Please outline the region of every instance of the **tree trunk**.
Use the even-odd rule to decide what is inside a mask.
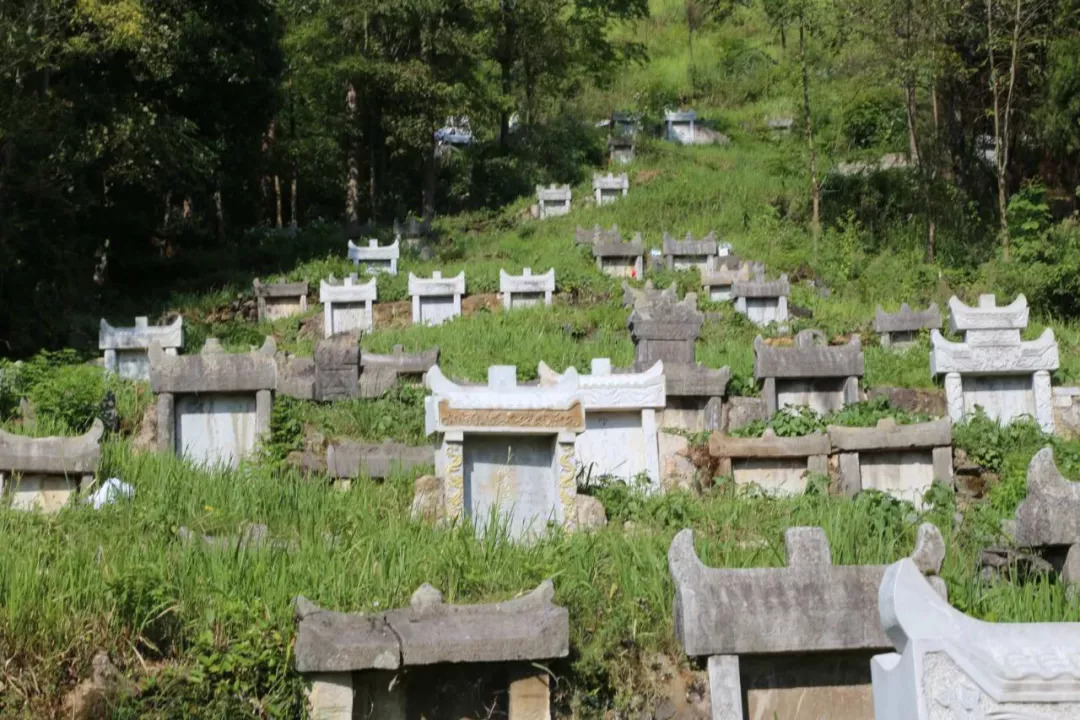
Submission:
[[[358,100],[356,88],[351,81],[346,84],[346,104],[348,113],[349,133],[350,138],[347,149],[347,176],[345,192],[345,213],[347,224],[359,224],[359,208],[360,180],[359,153],[356,123]]]
[[[290,195],[290,227],[294,229],[298,229],[298,181],[294,170],[294,174],[291,180]]]
[[[1006,154],[1003,148],[1007,141],[1003,134],[1001,111],[1001,92],[996,63],[994,48],[993,0],[986,0],[987,44],[992,96],[994,125],[995,171],[997,184],[999,217],[1003,257],[1008,262],[1011,253],[1007,215],[1007,196],[1005,184],[1005,165],[1004,161]]]
[[[426,220],[433,219],[435,212],[437,181],[437,167],[435,153],[435,144],[433,139],[424,150],[423,161],[422,217]]]
[[[276,227],[280,229],[284,226],[283,219],[283,204],[281,180],[279,175],[275,173],[273,177],[273,181],[276,207]]]
[[[213,197],[215,209],[215,232],[218,242],[224,242],[226,234],[225,217],[224,215],[222,191],[219,184],[214,192]]]
[[[171,223],[172,213],[172,191],[167,191],[164,198],[164,212],[162,222],[162,230],[167,231]]]
[[[804,119],[806,131],[806,137],[810,155],[810,161],[809,165],[812,196],[812,233],[815,240],[820,236],[821,230],[820,208],[821,198],[821,186],[818,178],[817,159],[812,120],[810,94],[810,84],[806,51],[806,26],[805,15],[800,11],[799,18],[799,52],[802,81]]]
[[[193,202],[191,196],[185,196],[182,204],[181,217],[186,221],[190,221],[193,213]]]

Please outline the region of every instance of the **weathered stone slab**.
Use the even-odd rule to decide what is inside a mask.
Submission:
[[[348,334],[340,334],[316,342],[314,354],[314,398],[321,401],[329,401],[359,397],[360,351],[356,337]]]
[[[903,303],[897,313],[886,313],[879,305],[876,310],[874,327],[875,331],[881,335],[881,343],[883,347],[903,347],[911,344],[920,330],[938,329],[942,328],[942,320],[940,311],[936,303],[931,303],[926,310],[915,312],[907,303]]]
[[[876,427],[860,427],[828,426],[828,435],[834,451],[846,452],[898,450],[929,448],[952,445],[951,422],[946,420],[904,425],[898,424],[891,418],[886,418],[879,421]]]
[[[771,347],[759,335],[755,340],[755,378],[763,383],[762,395],[771,414],[784,407],[806,405],[821,413],[832,411],[859,400],[858,382],[864,371],[864,358],[858,336],[854,334],[848,344],[840,346],[824,346],[825,338],[819,331],[805,330],[797,334],[795,347]]]
[[[414,379],[420,383],[429,369],[437,364],[440,352],[438,348],[410,353],[405,352],[402,345],[394,345],[390,354],[377,354],[362,350],[360,357],[360,369],[359,391],[360,397],[369,398],[380,397],[388,391],[401,379]]]
[[[639,234],[635,236],[632,242],[607,242],[599,240],[593,243],[592,250],[599,271],[614,277],[627,277],[634,278],[641,277],[644,271],[643,261],[644,247]]]
[[[150,326],[146,316],[135,317],[135,325],[131,327],[113,327],[105,319],[101,318],[99,333],[99,349],[103,351],[105,370],[125,378],[139,380],[149,380],[149,364],[147,352],[151,344],[156,342],[167,354],[175,355],[183,344],[182,317],[177,317],[170,325]]]
[[[276,342],[268,336],[260,350],[241,354],[226,353],[217,339],[209,337],[199,355],[169,356],[154,345],[149,348],[151,389],[156,393],[182,394],[187,393],[239,392],[276,389]]]
[[[752,438],[732,437],[714,432],[709,439],[709,450],[711,455],[719,460],[717,474],[729,476],[739,485],[755,485],[770,493],[784,495],[801,494],[805,489],[810,473],[825,474],[828,470],[828,458],[830,451],[828,436],[820,433],[797,437],[778,437],[772,429],[767,429],[762,437]]]
[[[441,271],[433,271],[432,278],[420,278],[409,272],[408,290],[412,300],[412,319],[414,324],[438,325],[461,314],[461,300],[465,292],[465,275],[464,270],[452,278],[443,278]]]
[[[605,174],[594,174],[593,181],[594,200],[597,206],[607,205],[616,202],[619,198],[627,195],[629,187],[629,180],[627,174],[614,175],[609,173]]]
[[[254,291],[257,301],[259,321],[272,321],[304,313],[307,309],[307,297],[308,287],[306,282],[264,284],[257,277],[253,282]]]
[[[954,296],[949,301],[951,330],[964,333],[964,341],[960,343],[949,342],[936,330],[931,331],[931,375],[943,375],[950,418],[957,423],[981,406],[988,416],[1006,424],[1022,416],[1032,416],[1045,432],[1054,432],[1054,418],[1050,373],[1059,367],[1058,347],[1050,327],[1035,341],[1022,341],[1020,335],[1028,320],[1027,299],[1021,294],[1011,305],[998,307],[994,295],[981,295],[978,307],[969,307]]]
[[[320,302],[324,304],[324,337],[328,338],[341,333],[354,333],[370,331],[373,327],[373,304],[377,298],[376,278],[372,278],[366,283],[357,283],[357,274],[351,274],[338,284],[332,274],[328,281],[320,281]]]
[[[569,185],[556,186],[552,185],[545,187],[537,184],[536,190],[540,220],[569,214],[571,207],[572,193]]]
[[[398,262],[400,255],[400,235],[393,243],[387,246],[379,246],[378,239],[368,239],[367,245],[358,245],[349,240],[348,245],[347,255],[354,265],[361,266],[370,274],[382,272],[392,275],[397,275],[398,269]]]
[[[315,360],[311,357],[304,357],[278,352],[275,357],[277,368],[277,382],[275,390],[278,394],[299,399],[308,400],[316,399],[314,393],[316,375]]]
[[[411,473],[425,467],[434,466],[435,450],[429,446],[411,446],[386,440],[382,443],[361,443],[349,440],[342,440],[330,444],[327,448],[327,473],[334,478],[352,479],[366,476],[375,479],[383,479],[391,476],[396,472]]]
[[[555,273],[553,267],[546,273],[539,275],[533,275],[531,268],[525,267],[519,276],[510,275],[500,268],[500,292],[504,308],[508,310],[519,307],[530,307],[540,305],[550,305],[555,287]]]
[[[931,586],[909,558],[889,566],[879,587],[880,623],[897,652],[874,657],[871,663],[875,716],[879,720],[929,720],[940,718],[1034,718],[1053,720],[1080,717],[1080,623],[991,623],[973,619],[954,609]]]
[[[610,229],[606,230],[596,224],[591,230],[582,228],[578,226],[575,233],[575,244],[580,245],[587,245],[591,246],[595,243],[622,243],[623,241],[617,225],[612,225]]]
[[[374,669],[394,670],[402,666],[400,641],[391,628],[384,614],[369,615],[335,612],[322,609],[302,597],[297,597],[294,606],[298,627],[294,649],[295,670],[302,673],[319,672],[345,672]]]
[[[80,488],[80,483],[90,483],[96,471],[100,457],[100,440],[105,427],[100,419],[96,419],[88,432],[78,437],[61,437],[57,436],[37,438],[17,435],[0,430],[0,496],[6,496],[15,510],[38,510],[48,513],[58,512]]]

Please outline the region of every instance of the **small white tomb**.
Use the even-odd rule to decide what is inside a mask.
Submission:
[[[348,257],[355,265],[364,267],[369,274],[381,272],[397,276],[400,251],[400,240],[396,237],[394,242],[387,246],[379,246],[377,239],[369,239],[367,246],[358,245],[348,240]]]
[[[333,275],[328,280],[320,281],[320,302],[324,304],[324,336],[328,338],[339,333],[362,331],[370,331],[373,327],[373,304],[377,298],[376,278],[372,278],[366,283],[357,283],[357,274],[352,274],[345,278],[342,284],[337,284]]]
[[[135,317],[135,325],[131,327],[113,327],[104,319],[100,319],[99,340],[99,349],[103,350],[105,370],[128,379],[141,380],[149,380],[149,364],[147,353],[151,344],[157,342],[167,355],[175,356],[183,343],[182,317],[177,317],[170,325],[150,326],[146,316]]]
[[[465,292],[465,274],[463,270],[455,277],[443,278],[441,271],[433,271],[432,278],[420,278],[409,272],[408,290],[412,300],[412,320],[414,324],[438,325],[461,314],[461,300]]]
[[[695,110],[687,111],[665,111],[666,139],[678,143],[691,145],[695,144],[695,127],[697,116]]]
[[[546,187],[537,184],[536,189],[539,219],[568,215],[570,211],[572,195],[570,185],[559,186],[553,185]]]
[[[500,294],[504,308],[508,310],[515,308],[530,307],[541,305],[551,305],[553,293],[555,289],[555,273],[553,267],[546,273],[539,275],[533,275],[531,268],[526,267],[520,276],[510,275],[500,268]]]
[[[629,181],[626,173],[615,175],[608,173],[606,175],[594,174],[593,179],[593,187],[595,203],[599,206],[611,204],[628,194]]]

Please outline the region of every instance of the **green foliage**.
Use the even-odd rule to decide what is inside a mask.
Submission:
[[[784,407],[766,421],[759,420],[732,432],[732,435],[740,437],[761,437],[766,429],[771,429],[778,437],[791,437],[802,436],[817,432],[826,432],[828,425],[836,425],[854,427],[874,427],[881,419],[892,418],[899,424],[909,424],[930,421],[930,416],[909,413],[892,407],[884,396],[879,396],[868,401],[851,404],[823,416],[808,407]]]

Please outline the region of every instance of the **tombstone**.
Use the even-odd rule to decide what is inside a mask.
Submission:
[[[887,348],[903,348],[910,347],[915,341],[919,332],[925,329],[930,330],[935,329],[940,330],[942,323],[940,311],[936,303],[931,303],[926,310],[917,312],[912,310],[908,303],[903,303],[897,313],[885,313],[881,307],[877,307],[875,315],[874,329],[881,337],[881,346]]]
[[[616,202],[619,198],[627,195],[629,187],[628,176],[624,173],[616,176],[611,173],[604,174],[594,174],[593,181],[594,200],[597,206],[607,205]]]
[[[317,342],[314,351],[314,399],[321,401],[331,401],[359,397],[359,365],[360,351],[356,336],[343,334],[326,338]]]
[[[540,219],[568,215],[571,209],[571,189],[569,185],[556,186],[552,185],[546,188],[541,185],[537,185],[536,190]]]
[[[716,257],[718,252],[715,234],[711,232],[699,240],[695,240],[691,233],[687,233],[685,239],[681,241],[672,237],[665,232],[663,236],[662,249],[665,265],[668,269],[683,270],[696,269],[703,272],[712,258]]]
[[[508,720],[552,720],[548,672],[542,666],[569,655],[568,610],[553,604],[554,588],[549,579],[524,596],[500,603],[473,605],[447,605],[439,592],[426,583],[413,594],[409,607],[368,614],[335,612],[322,609],[300,596],[293,602],[298,623],[294,653],[295,668],[307,681],[310,716],[322,720],[351,720],[363,717],[384,720],[403,720],[407,717],[488,717],[491,710],[501,706]],[[448,682],[467,689],[441,699],[435,689]],[[436,706],[441,700],[450,707]]]
[[[273,397],[277,383],[276,348],[273,338],[267,337],[261,349],[242,354],[227,354],[216,338],[209,338],[198,355],[170,357],[154,344],[149,351],[151,389],[156,393],[157,439],[159,451],[174,451],[202,464],[235,466],[255,449],[261,437],[269,432]]]
[[[403,345],[394,345],[390,354],[377,354],[361,350],[360,360],[359,396],[365,398],[381,397],[402,379],[423,383],[427,371],[437,364],[440,352],[437,347],[429,350],[411,353],[404,352]]]
[[[923,577],[917,564],[908,558],[887,567],[878,594],[881,626],[895,651],[873,657],[871,664],[874,716],[878,720],[932,720],[936,718],[967,720],[1014,719],[1049,720],[1080,717],[1080,623],[995,623],[976,620],[952,608]]]
[[[333,479],[350,481],[357,478],[364,477],[375,479],[386,479],[397,473],[415,473],[418,469],[434,465],[435,452],[431,446],[411,446],[386,440],[382,443],[362,443],[351,440],[342,440],[328,445],[326,458],[328,475]]]
[[[755,485],[769,494],[783,496],[798,495],[804,493],[810,474],[827,475],[831,447],[828,436],[821,433],[795,437],[778,437],[770,427],[762,437],[733,437],[714,432],[709,439],[709,451],[711,456],[718,459],[717,474],[732,478],[737,485]]]
[[[1066,479],[1057,468],[1052,448],[1047,446],[1034,455],[1027,470],[1027,494],[1016,510],[1014,540],[1017,546],[1048,556],[1056,567],[1061,567],[1062,581],[1072,587],[1080,583],[1080,484]]]
[[[463,270],[456,276],[443,279],[441,271],[435,270],[430,278],[420,278],[409,272],[408,289],[412,302],[412,320],[414,324],[438,325],[461,314],[461,299],[465,292],[465,274]]]
[[[371,278],[367,283],[357,283],[357,274],[352,273],[338,285],[332,274],[328,281],[320,281],[320,301],[324,306],[324,337],[328,338],[341,333],[354,333],[373,330],[373,304],[377,298],[377,289],[376,278]]]
[[[718,256],[712,256],[708,258],[705,267],[701,269],[701,278],[704,292],[709,300],[713,302],[726,302],[732,300],[732,288],[736,282],[749,283],[755,268],[751,263],[747,263],[734,256],[722,254]],[[762,270],[761,265],[756,268]]]
[[[413,240],[418,240],[431,234],[432,230],[430,220],[419,220],[415,216],[409,215],[404,223],[402,223],[395,219],[393,223],[393,232],[396,238],[404,239],[407,242]]]
[[[635,139],[632,137],[614,135],[608,139],[608,149],[609,163],[613,165],[624,165],[632,163],[635,159],[636,155],[636,150]]]
[[[640,118],[637,114],[624,112],[615,112],[612,116],[610,123],[612,136],[618,138],[632,138],[636,136],[640,130],[641,125]]]
[[[628,328],[635,346],[635,372],[645,372],[659,361],[663,361],[666,391],[666,404],[659,426],[691,430],[715,430],[721,427],[723,416],[723,399],[730,374],[729,368],[714,369],[704,367],[696,362],[696,342],[705,318],[696,308],[696,294],[688,293],[683,301],[675,301],[674,288],[661,292],[647,290],[635,299],[633,310],[628,319]]]
[[[640,278],[644,271],[643,261],[644,249],[640,234],[636,234],[632,242],[610,242],[596,241],[592,247],[592,253],[596,261],[598,270],[610,276],[619,277]]]
[[[552,296],[555,289],[555,273],[553,267],[546,273],[539,275],[533,275],[531,268],[525,267],[521,276],[510,275],[500,268],[500,293],[504,309],[508,310],[523,307],[533,307],[539,305],[551,306]]]
[[[794,347],[770,347],[759,334],[754,343],[755,359],[755,378],[763,383],[762,395],[770,415],[787,406],[806,406],[822,414],[838,410],[844,406],[859,401],[859,380],[864,372],[864,359],[858,335],[853,335],[848,344],[839,346],[827,346],[823,335],[817,330],[803,330],[796,337]]]
[[[863,489],[873,489],[912,503],[919,509],[923,509],[923,496],[936,479],[953,487],[951,421],[945,420],[899,426],[893,418],[884,418],[871,428],[828,426],[828,436],[834,453],[838,455],[838,472],[841,491],[852,497]]]
[[[958,423],[981,406],[988,416],[1005,425],[1023,416],[1032,416],[1044,431],[1050,433],[1054,431],[1053,405],[1050,373],[1059,367],[1058,348],[1052,329],[1047,328],[1037,340],[1022,341],[1019,334],[1028,325],[1028,309],[1026,298],[1020,294],[1011,305],[998,307],[992,295],[980,295],[978,307],[967,306],[954,296],[949,300],[951,331],[964,333],[964,342],[956,343],[946,340],[937,329],[931,331],[931,375],[943,375],[950,418]]]
[[[659,489],[661,480],[657,428],[657,411],[663,411],[666,401],[664,370],[663,363],[659,361],[646,371],[637,373],[613,373],[609,358],[598,358],[591,361],[591,374],[579,376],[586,428],[577,438],[575,449],[578,464],[590,477],[611,476],[630,482],[642,473],[648,477],[650,490]],[[538,370],[541,386],[558,385],[564,378],[541,361]]]
[[[763,271],[758,273],[753,281],[738,280],[731,285],[731,295],[735,300],[735,310],[744,315],[759,328],[774,323],[782,324],[788,321],[788,297],[790,293],[790,286],[786,274],[775,281],[766,282]]]
[[[694,550],[693,531],[685,528],[674,537],[668,552],[669,569],[675,585],[674,624],[678,639],[689,657],[706,657],[713,720],[741,720],[745,717],[793,720],[864,720],[873,715],[868,662],[873,652],[892,646],[878,619],[878,588],[887,569],[884,565],[833,566],[830,547],[823,529],[816,527],[792,527],[784,532],[787,566],[738,569],[705,567]],[[944,542],[934,525],[921,525],[913,554],[923,571],[931,574],[939,592],[945,593],[945,583],[937,577],[944,555]]]
[[[439,433],[442,437],[436,457],[436,474],[443,482],[445,510],[441,515],[449,519],[471,517],[481,533],[493,515],[506,524],[509,535],[515,539],[531,538],[544,533],[549,522],[572,525],[576,519],[576,478],[574,452],[577,435],[586,429],[578,375],[573,368],[568,369],[559,384],[548,386],[518,386],[514,366],[490,366],[486,386],[459,385],[448,380],[437,365],[429,369],[425,381],[432,394],[425,399],[425,434]]]
[[[253,283],[258,309],[258,322],[273,321],[301,314],[307,311],[307,297],[308,287],[307,282],[263,284],[257,277]]]
[[[597,224],[589,231],[578,226],[575,233],[575,244],[591,246],[597,243],[622,243],[622,237],[619,231],[618,226],[613,224],[609,230],[605,230]]]
[[[348,240],[348,259],[352,261],[354,265],[363,267],[368,274],[385,273],[397,276],[400,251],[400,238],[396,238],[394,242],[387,246],[380,247],[377,239],[368,239],[367,246],[358,245]]]
[[[133,327],[113,327],[104,319],[100,319],[99,340],[99,349],[104,351],[104,365],[106,372],[114,373],[126,379],[141,380],[149,380],[147,352],[150,345],[155,341],[168,355],[176,355],[183,342],[182,317],[177,317],[170,325],[149,326],[147,316],[137,316]]]
[[[782,116],[778,117],[766,117],[766,124],[772,135],[775,137],[786,135],[790,135],[794,125],[794,120],[789,116]]]
[[[13,509],[27,511],[38,510],[49,514],[57,512],[81,489],[86,489],[94,479],[100,457],[100,440],[104,431],[104,425],[100,419],[96,419],[86,434],[75,437],[43,437],[37,438],[12,434],[0,429],[0,498]]]
[[[665,111],[665,122],[666,126],[665,139],[684,145],[692,145],[696,143],[695,132],[695,125],[697,118],[695,110],[687,111]]]
[[[277,378],[275,390],[276,394],[304,400],[315,400],[316,370],[316,359],[312,356],[300,356],[280,351],[275,354]]]

